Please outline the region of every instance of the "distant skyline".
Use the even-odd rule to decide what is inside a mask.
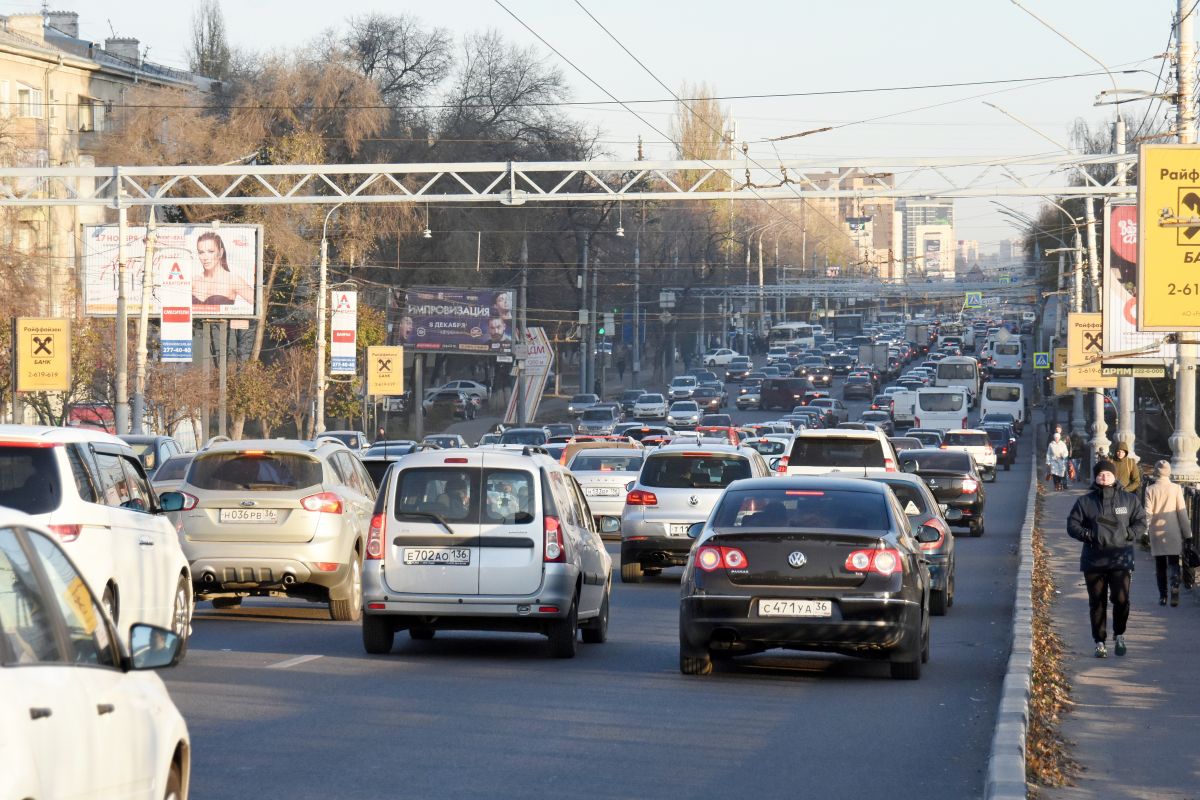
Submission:
[[[716,2],[583,0],[583,5],[674,92],[685,82],[708,84],[719,96],[780,94],[996,80],[1096,72],[1097,64],[1007,0],[918,0],[905,4],[872,0],[855,3],[749,1],[735,6]],[[839,158],[849,164],[854,157],[1022,155],[1051,152],[1053,145],[982,102],[993,102],[1058,140],[1067,140],[1073,120],[1083,117],[1093,128],[1111,123],[1114,106],[1094,107],[1097,94],[1113,85],[1105,74],[1035,83],[728,101],[738,123],[738,141],[748,141],[754,158]],[[437,4],[348,0],[332,5],[314,0],[241,0],[222,3],[231,45],[254,51],[283,51],[307,44],[352,16],[371,13],[410,14],[425,24],[447,28],[457,36],[493,27],[514,43],[534,46],[563,71],[577,101],[607,100],[603,92],[548,50],[493,0],[448,0]],[[1021,0],[1024,4],[1112,68],[1145,70],[1115,77],[1120,88],[1154,90],[1167,44],[1176,3],[1169,0],[1116,1]],[[603,87],[622,100],[666,98],[668,93],[571,0],[502,0],[508,8]],[[150,60],[185,68],[189,23],[196,3],[143,0],[56,0],[51,8],[79,12],[82,38],[101,41],[114,33],[139,39]],[[614,158],[634,158],[639,134],[650,158],[671,158],[673,150],[660,134],[618,106],[572,106],[569,113],[600,128],[603,147]],[[988,201],[957,201],[955,239],[978,239],[982,252],[996,251],[999,241],[1020,234]],[[1164,130],[1164,103],[1142,101],[1122,106],[1138,123],[1130,135]],[[638,113],[665,132],[674,104],[637,105]],[[775,144],[763,139],[843,123],[852,125]],[[41,2],[0,2],[0,14],[37,13]],[[1037,200],[1024,198],[1009,204],[1030,212]]]

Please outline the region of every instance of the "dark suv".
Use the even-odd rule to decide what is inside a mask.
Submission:
[[[803,403],[806,394],[814,389],[811,381],[807,378],[787,377],[789,378],[768,378],[764,380],[760,388],[760,408],[764,410],[775,408],[789,410]]]

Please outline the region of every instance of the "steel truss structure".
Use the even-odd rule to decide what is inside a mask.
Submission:
[[[911,301],[929,301],[953,299],[963,300],[966,292],[982,292],[985,297],[998,297],[1013,300],[1029,298],[1037,294],[1037,287],[1026,283],[972,282],[891,283],[864,280],[860,281],[817,278],[810,283],[754,285],[738,284],[718,286],[664,287],[664,290],[695,298],[731,299],[742,302],[757,301],[764,298],[771,303],[779,299],[814,298],[844,299],[856,298],[864,302],[873,299],[907,299]]]
[[[936,197],[947,198],[1038,196],[1070,197],[1134,195],[1136,187],[1116,185],[1116,173],[1136,168],[1136,156],[1054,154],[1023,157],[1004,156],[967,158],[828,160],[784,160],[768,163],[748,159],[657,161],[501,162],[459,163],[0,168],[0,207],[41,206],[258,205],[367,203],[506,204],[632,200],[769,200]],[[1118,165],[1110,179],[1102,182],[1089,175],[1088,168]]]

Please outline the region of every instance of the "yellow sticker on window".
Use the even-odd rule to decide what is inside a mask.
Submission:
[[[91,596],[86,586],[80,577],[75,577],[66,587],[66,598],[74,608],[86,634],[92,635],[96,629],[98,623]]]

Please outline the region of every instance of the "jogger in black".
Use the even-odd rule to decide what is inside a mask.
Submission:
[[[1110,599],[1113,607],[1113,635],[1123,642],[1130,610],[1129,600],[1131,581],[1131,572],[1127,570],[1111,570],[1109,571],[1085,572],[1084,576],[1089,598],[1089,607],[1092,633],[1094,642],[1103,643],[1107,639],[1106,628],[1107,607]]]

